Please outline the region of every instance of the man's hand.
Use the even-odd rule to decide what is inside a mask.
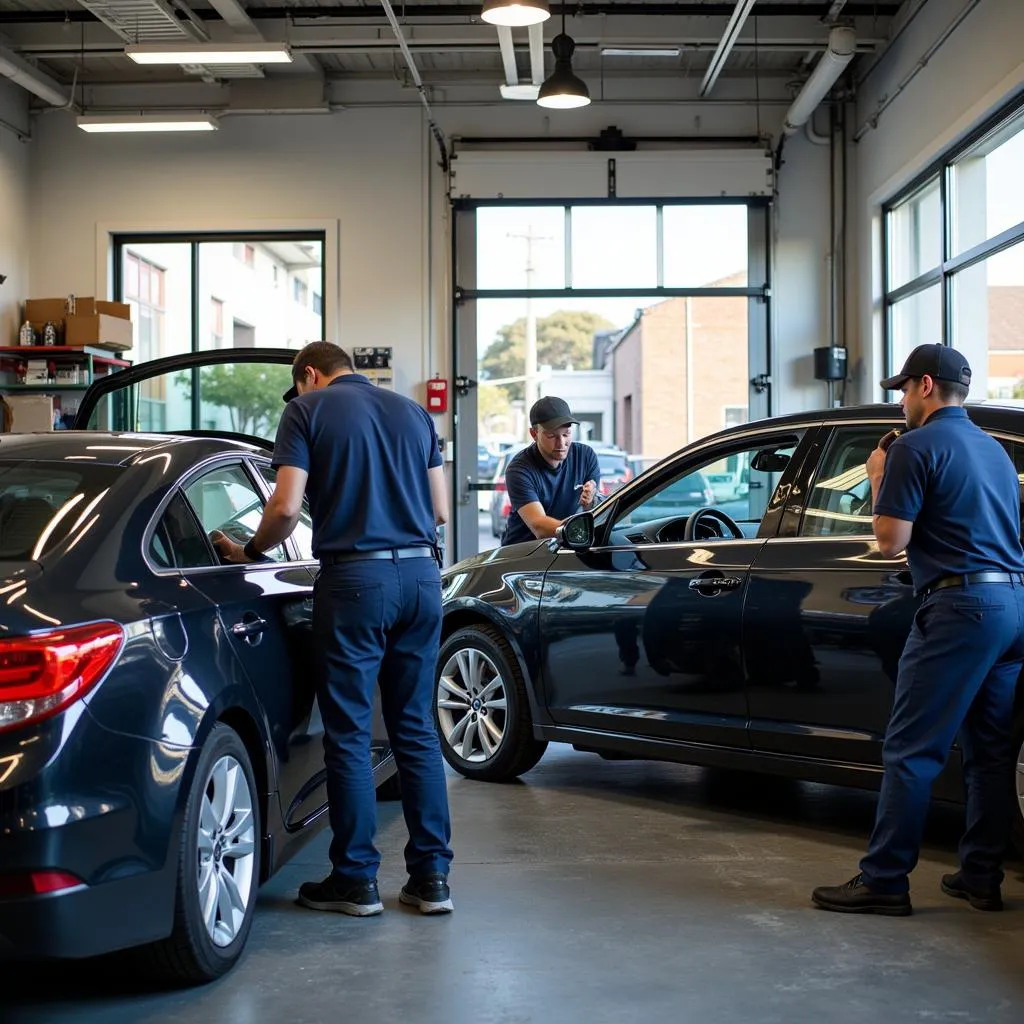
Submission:
[[[881,481],[885,468],[887,453],[883,448],[877,447],[869,456],[866,465],[867,478],[876,486]]]
[[[592,508],[596,495],[596,484],[594,480],[588,480],[581,490],[580,505],[584,510],[588,510]]]
[[[222,532],[217,529],[210,533],[210,538],[223,562],[231,564],[246,564],[251,561],[245,554],[242,545],[235,542]]]

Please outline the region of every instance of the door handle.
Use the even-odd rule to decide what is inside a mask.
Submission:
[[[234,623],[231,628],[232,634],[237,637],[244,638],[256,636],[263,633],[267,626],[266,620],[256,617],[251,619],[247,619]]]
[[[690,580],[688,584],[689,589],[700,592],[709,591],[716,591],[734,589],[740,586],[743,582],[742,578],[736,577],[726,577],[700,577]]]

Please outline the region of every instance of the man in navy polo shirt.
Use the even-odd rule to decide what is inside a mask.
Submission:
[[[911,353],[900,373],[880,383],[886,390],[902,390],[907,431],[894,440],[887,434],[866,463],[873,496],[873,528],[881,555],[891,559],[905,549],[916,592],[924,596],[900,660],[892,712],[883,747],[884,773],[874,829],[858,874],[845,885],[815,888],[811,899],[825,910],[896,915],[911,914],[908,877],[917,862],[933,781],[941,771],[959,730],[967,795],[966,828],[959,847],[960,871],[942,877],[942,891],[981,910],[1001,910],[1002,861],[1009,841],[1013,770],[1012,723],[1016,686],[1024,658],[1024,560],[1020,537],[1020,484],[1012,462],[1000,443],[973,424],[962,407],[968,393],[972,370],[958,351],[942,345],[921,345]]]
[[[554,536],[556,528],[567,518],[581,509],[590,509],[596,502],[600,471],[597,455],[589,445],[572,443],[572,427],[579,422],[574,419],[567,403],[560,398],[550,396],[538,400],[530,410],[532,444],[517,454],[509,463],[505,472],[505,482],[511,509],[501,544],[506,545]]]
[[[430,415],[413,401],[373,385],[365,376],[354,373],[347,352],[328,342],[315,342],[298,352],[292,367],[293,387],[283,396],[287,404],[278,429],[272,462],[278,471],[274,490],[254,537],[242,548],[222,536],[215,540],[224,560],[240,562],[257,560],[292,533],[307,493],[313,524],[313,553],[322,562],[314,590],[313,629],[320,669],[318,700],[323,721],[333,870],[323,881],[302,884],[298,902],[314,909],[367,917],[383,911],[376,880],[381,855],[375,847],[376,805],[370,756],[373,695],[379,681],[383,713],[401,782],[403,809],[410,835],[405,854],[409,877],[399,899],[427,914],[452,910],[448,881],[451,829],[444,770],[433,717],[433,690],[441,624],[441,590],[435,527],[447,520],[447,496],[438,441]]]

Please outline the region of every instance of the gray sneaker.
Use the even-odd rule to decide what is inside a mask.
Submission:
[[[321,882],[307,882],[302,884],[299,891],[298,900],[300,904],[315,910],[343,913],[352,916],[374,916],[383,912],[383,904],[380,899],[376,881],[351,883],[341,880],[333,873]]]
[[[410,878],[402,889],[399,897],[401,903],[416,907],[424,914],[439,914],[452,912],[454,908],[446,876],[440,875],[433,875],[420,879]]]

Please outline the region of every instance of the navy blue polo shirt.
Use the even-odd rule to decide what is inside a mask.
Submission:
[[[511,509],[501,544],[508,545],[535,539],[531,530],[518,514],[520,508],[533,502],[540,502],[547,516],[562,520],[579,511],[582,486],[589,481],[600,482],[600,467],[596,452],[588,445],[574,442],[570,447],[566,459],[556,467],[552,467],[540,454],[535,443],[520,451],[509,463],[505,472],[505,481]]]
[[[376,386],[361,374],[345,374],[334,379],[327,387],[294,398],[286,406],[278,427],[272,462],[275,467],[289,466],[308,471],[307,490],[313,526],[312,548],[315,557],[333,553],[435,544],[435,519],[427,469],[443,465],[434,424],[428,413],[412,400]]]
[[[1024,557],[1020,537],[1020,483],[1012,462],[1002,445],[971,421],[962,407],[944,407],[931,414],[923,425],[901,435],[888,449],[884,475],[873,512],[914,523],[907,555],[915,589],[919,591],[943,577],[979,571],[1024,571]]]

